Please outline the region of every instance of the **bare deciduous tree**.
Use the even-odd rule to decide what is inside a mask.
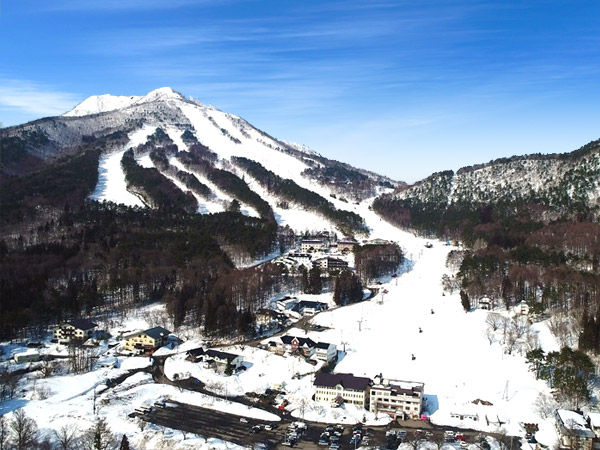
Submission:
[[[7,447],[7,443],[9,432],[7,422],[4,417],[5,416],[0,416],[0,450],[5,450]]]
[[[28,417],[22,409],[18,409],[14,414],[9,423],[13,445],[18,450],[28,450],[32,448],[37,444],[38,434],[38,428],[34,420]]]
[[[490,345],[492,345],[495,341],[495,333],[493,329],[488,327],[485,331],[485,335],[488,340]]]
[[[74,424],[68,424],[63,426],[58,430],[54,430],[54,434],[57,446],[61,450],[71,450],[76,448],[78,442],[80,429]]]
[[[536,412],[544,419],[551,417],[558,406],[556,402],[552,396],[544,393],[539,393],[534,404]]]
[[[496,313],[488,313],[486,320],[486,324],[493,330],[491,331],[496,331],[501,327],[503,322],[502,320],[502,316]]]

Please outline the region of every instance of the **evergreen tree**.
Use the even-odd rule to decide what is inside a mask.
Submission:
[[[120,446],[120,450],[130,450],[130,448],[127,436],[124,433]]]
[[[227,362],[226,367],[224,371],[225,375],[229,376],[233,374],[233,366],[229,360],[227,360]]]
[[[323,286],[323,283],[321,277],[321,270],[319,266],[315,266],[308,272],[308,288],[305,293],[312,294],[320,294]]]
[[[537,380],[539,379],[541,374],[542,368],[545,361],[545,354],[542,348],[536,348],[526,353],[526,360],[529,365],[530,370],[534,372]]]
[[[471,307],[468,295],[464,290],[461,290],[460,293],[461,303],[466,313],[467,312],[469,311]]]

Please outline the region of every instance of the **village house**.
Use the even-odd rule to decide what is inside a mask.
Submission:
[[[529,306],[525,301],[521,301],[516,307],[515,309],[518,314],[526,315],[529,314],[530,307]]]
[[[157,326],[157,327],[131,334],[125,337],[125,342],[124,349],[127,351],[133,351],[150,352],[167,344],[169,336],[171,332],[163,327]]]
[[[574,411],[562,409],[558,409],[555,413],[555,422],[560,441],[560,447],[565,449],[578,450],[592,450],[594,441],[596,437],[595,433],[588,427],[588,424],[582,415]]]
[[[92,337],[94,330],[98,325],[87,319],[76,319],[69,322],[62,323],[55,328],[53,334],[55,341],[61,344],[67,344],[75,342],[81,343]]]
[[[328,304],[323,302],[305,300],[301,300],[297,305],[298,311],[301,315],[306,316],[304,315],[312,316],[321,311],[328,309]]]
[[[364,243],[367,245],[385,245],[390,243],[390,241],[378,238],[376,238],[374,239],[365,241]]]
[[[303,239],[300,246],[301,248],[301,252],[304,253],[322,251],[327,248],[327,245],[323,239]]]
[[[298,298],[292,297],[287,296],[277,301],[276,302],[276,307],[280,310],[284,312],[292,310],[299,302]]]
[[[285,315],[277,311],[265,308],[263,308],[256,311],[255,316],[256,326],[260,329],[264,330],[268,330],[276,328],[284,325],[287,319]]]
[[[311,358],[329,363],[337,360],[337,345],[323,342],[316,342],[308,338],[286,335],[280,337],[279,341],[269,341],[267,348],[271,351],[281,355],[288,353],[294,355],[299,355],[307,358]]]
[[[234,371],[243,366],[243,360],[242,356],[214,349],[209,349],[205,350],[201,347],[187,351],[186,359],[196,363],[203,362],[205,367],[214,367],[223,370],[229,365]]]
[[[469,405],[464,405],[462,406],[458,405],[453,408],[450,412],[450,417],[462,421],[468,420],[476,422],[480,421],[479,413],[475,409],[475,408]]]
[[[40,361],[40,353],[34,350],[30,349],[23,352],[16,353],[13,355],[13,359],[16,364],[31,362],[35,362]]]
[[[348,267],[348,262],[343,260],[339,258],[329,257],[323,257],[325,258],[320,258],[314,261],[313,262],[313,266],[317,266],[321,269],[327,271],[338,270],[342,270]]]
[[[348,253],[354,251],[354,249],[358,244],[358,242],[351,240],[341,240],[337,242],[337,250],[340,252],[344,253]]]
[[[352,374],[344,373],[333,374],[329,373],[317,373],[313,384],[315,388],[315,401],[330,404],[339,404],[342,402],[354,405],[358,407],[367,408],[369,403],[370,388],[371,380],[365,377],[356,377]]]
[[[307,268],[313,267],[312,266],[312,255],[308,253],[291,253],[287,255],[288,260],[289,259],[295,264],[299,265],[303,265]]]
[[[316,343],[309,338],[298,337],[294,336],[285,335],[280,337],[281,344],[279,346],[283,351],[279,352],[282,354],[287,352],[293,355],[298,354],[307,358],[311,358],[315,352]]]
[[[374,382],[370,389],[370,411],[374,413],[381,412],[387,413],[395,419],[419,419],[424,406],[424,383],[407,381],[384,379],[381,374],[375,377]]]
[[[327,363],[336,362],[337,360],[337,346],[334,344],[323,342],[317,342],[314,355],[317,360],[323,361]]]

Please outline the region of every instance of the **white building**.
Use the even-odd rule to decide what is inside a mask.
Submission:
[[[323,239],[303,239],[301,242],[301,252],[304,253],[319,251],[323,251],[327,246]]]
[[[36,351],[31,349],[24,352],[16,353],[13,355],[13,359],[16,364],[18,364],[30,362],[36,362],[40,360],[40,354]]]
[[[63,323],[55,327],[53,334],[56,341],[61,344],[67,344],[73,342],[83,342],[92,337],[94,330],[98,325],[87,319],[76,319],[69,322]]]
[[[329,404],[343,402],[367,409],[369,402],[369,396],[371,379],[364,377],[356,377],[351,374],[343,373],[334,374],[326,373],[317,373],[314,383],[315,389],[315,401]]]
[[[424,406],[424,383],[398,380],[386,379],[379,375],[375,379],[370,391],[370,411],[374,413],[379,412],[387,413],[395,419],[419,419]]]
[[[314,355],[316,359],[328,363],[332,362],[337,361],[337,345],[323,342],[317,342]]]

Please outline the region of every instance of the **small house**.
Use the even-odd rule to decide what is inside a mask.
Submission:
[[[186,359],[193,362],[198,363],[203,362],[206,368],[212,366],[223,369],[229,365],[235,370],[243,366],[243,360],[242,356],[214,349],[209,349],[205,350],[201,347],[187,351]]]
[[[124,350],[131,351],[150,352],[167,344],[169,336],[171,332],[163,327],[158,326],[153,328],[135,333],[125,337],[125,343]]]
[[[94,330],[98,325],[87,319],[80,319],[82,318],[60,324],[55,328],[53,333],[55,341],[61,344],[68,344],[74,342],[78,342],[82,343],[92,337]]]
[[[341,240],[337,242],[337,250],[340,252],[344,253],[348,253],[354,251],[354,249],[358,244],[359,243],[353,240]]]
[[[582,415],[574,411],[562,409],[558,409],[555,413],[555,418],[556,428],[559,436],[561,448],[576,450],[592,450],[594,441],[596,436],[594,432],[588,427],[588,424]]]
[[[316,266],[323,270],[327,271],[338,270],[342,270],[348,267],[348,263],[340,258],[328,257],[323,257],[325,258],[320,258],[314,261],[313,262],[313,266]]]
[[[36,362],[40,360],[40,355],[37,351],[31,350],[14,354],[13,357],[14,362],[17,364],[32,362]]]
[[[328,309],[328,304],[323,302],[303,300],[298,303],[298,311],[301,315],[306,316],[312,316],[321,311]]]
[[[323,342],[318,342],[316,345],[314,355],[316,359],[329,363],[337,361],[337,346],[334,344]]]

